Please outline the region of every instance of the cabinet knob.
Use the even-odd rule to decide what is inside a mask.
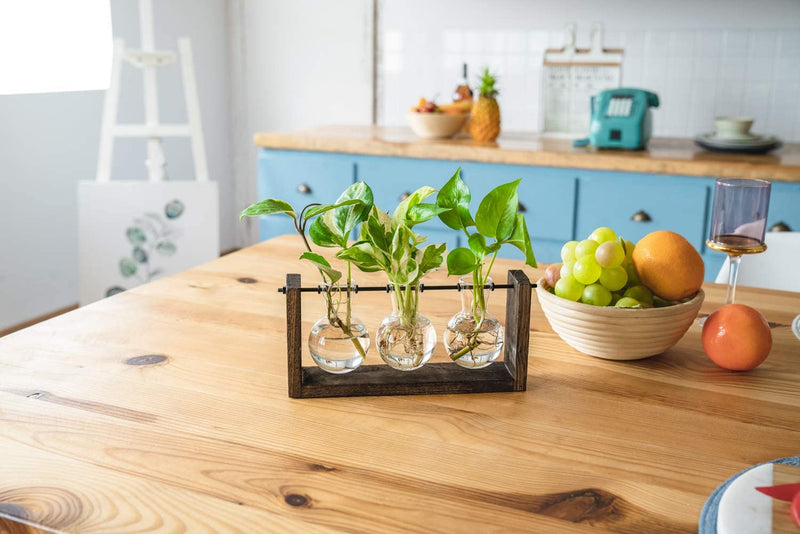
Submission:
[[[302,183],[297,187],[297,191],[302,194],[310,194],[312,191],[310,187],[310,186],[305,183]]]
[[[518,212],[521,213],[525,213],[527,212],[527,208],[522,202],[518,202]]]
[[[635,222],[648,222],[653,221],[651,217],[648,213],[643,210],[639,210],[631,216],[631,220]]]
[[[791,232],[792,230],[789,225],[788,225],[782,221],[779,221],[770,227],[769,230],[771,232]]]
[[[401,202],[405,200],[410,196],[410,192],[406,191],[402,193],[401,193],[398,199]]]

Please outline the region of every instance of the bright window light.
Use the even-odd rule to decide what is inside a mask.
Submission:
[[[57,92],[107,89],[109,85],[113,43],[112,38],[110,4],[109,0],[0,0],[0,94],[11,94]]]

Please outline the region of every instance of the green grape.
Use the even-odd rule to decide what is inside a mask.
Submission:
[[[582,292],[581,302],[592,305],[599,306],[606,306],[610,304],[612,299],[611,293],[603,286],[595,283],[596,284],[587,285]]]
[[[560,297],[573,301],[578,301],[582,296],[584,285],[578,282],[571,276],[567,277],[561,277],[555,285],[555,294]]]
[[[610,305],[614,306],[622,297],[619,293],[615,292],[612,292],[611,295],[612,295],[612,299]]]
[[[628,262],[632,262],[632,258],[634,247],[635,249],[635,244],[632,242],[620,237],[618,241],[623,248],[625,252],[626,259]]]
[[[612,291],[619,291],[624,287],[628,280],[628,276],[625,270],[622,266],[618,266],[610,268],[602,268],[599,278],[599,283],[609,290]]]
[[[560,270],[560,274],[561,278],[569,277],[573,277],[573,268],[576,261],[568,261],[564,262]]]
[[[593,231],[589,238],[590,239],[595,241],[599,244],[609,241],[616,241],[617,237],[616,233],[610,228],[606,227],[599,227]]]
[[[620,266],[626,258],[624,249],[617,241],[607,241],[598,246],[595,252],[595,257],[598,263],[603,267],[608,268]]]
[[[562,261],[566,263],[567,262],[573,261],[576,259],[575,254],[575,249],[578,244],[578,241],[570,241],[565,243],[561,250],[561,253],[560,253]]]
[[[588,256],[594,256],[596,250],[599,244],[595,241],[590,239],[580,241],[576,246],[575,251],[575,258],[578,259]]]
[[[632,263],[626,263],[624,267],[628,277],[628,285],[631,286],[639,285],[641,283],[638,276]]]
[[[572,273],[573,277],[579,282],[586,285],[591,284],[597,281],[601,273],[602,269],[593,256],[584,256],[576,261]]]
[[[624,293],[624,297],[630,297],[635,299],[639,301],[640,303],[645,304],[653,305],[653,293],[649,289],[642,285],[637,285],[628,288]]]
[[[616,302],[615,307],[626,308],[634,308],[641,307],[640,302],[633,298],[629,297],[623,297]]]

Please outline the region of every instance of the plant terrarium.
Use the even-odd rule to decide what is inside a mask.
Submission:
[[[526,265],[537,267],[524,217],[518,211],[519,203],[517,190],[520,180],[501,185],[489,192],[481,201],[473,219],[469,208],[471,193],[465,182],[460,178],[460,168],[438,193],[436,205],[443,209],[439,217],[448,227],[464,233],[469,246],[451,250],[447,257],[448,275],[465,275],[459,281],[462,298],[462,309],[450,319],[445,330],[443,342],[450,358],[463,367],[477,369],[488,366],[499,357],[504,343],[504,330],[498,319],[487,309],[489,290],[493,285],[490,274],[500,248],[505,245],[514,246],[524,253]]]
[[[242,217],[281,214],[291,217],[296,230],[303,240],[306,250],[299,258],[311,262],[318,270],[322,279],[319,289],[325,300],[326,314],[314,323],[309,334],[308,345],[312,358],[321,369],[334,374],[344,374],[357,369],[365,360],[370,344],[369,332],[363,322],[352,314],[352,297],[356,286],[352,280],[350,262],[346,262],[346,275],[335,269],[323,256],[313,251],[306,235],[306,228],[312,241],[317,246],[346,248],[349,236],[356,226],[365,220],[373,205],[372,190],[364,182],[357,182],[344,191],[334,205],[309,204],[298,213],[288,202],[275,199],[267,199],[252,205],[242,212]]]
[[[338,252],[337,257],[351,262],[365,272],[384,271],[388,276],[393,310],[381,323],[376,333],[376,343],[382,359],[392,368],[404,371],[411,371],[421,367],[431,359],[436,343],[436,332],[429,319],[419,312],[419,293],[422,277],[442,265],[445,249],[445,244],[421,246],[427,238],[413,231],[413,226],[427,221],[449,209],[421,202],[437,190],[424,186],[410,195],[398,205],[391,216],[374,206],[361,228],[359,241],[349,248]]]
[[[524,217],[518,211],[518,180],[497,187],[482,199],[474,216],[470,212],[471,191],[460,177],[460,168],[438,193],[435,203],[423,202],[437,191],[432,187],[424,186],[402,200],[390,215],[373,205],[373,193],[365,183],[359,181],[346,189],[333,205],[311,204],[298,211],[285,201],[270,198],[254,204],[242,212],[242,217],[281,214],[290,217],[306,248],[300,259],[314,264],[322,280],[317,289],[326,303],[326,312],[310,329],[307,348],[318,367],[329,373],[342,374],[354,371],[364,362],[370,347],[370,335],[365,325],[353,313],[353,298],[358,291],[351,274],[353,265],[365,273],[382,272],[387,276],[392,312],[382,320],[375,333],[375,342],[382,360],[391,368],[402,371],[412,371],[422,368],[431,358],[437,342],[437,334],[430,320],[419,311],[423,277],[444,265],[446,244],[426,244],[427,238],[416,231],[416,226],[437,217],[451,229],[464,233],[468,246],[449,251],[446,262],[448,274],[460,276],[458,287],[436,287],[461,291],[462,309],[450,319],[444,331],[443,342],[450,358],[462,367],[480,370],[498,359],[504,344],[504,326],[486,307],[493,284],[490,275],[501,246],[511,245],[523,252],[526,265],[536,266]],[[345,263],[343,271],[336,270],[325,257],[312,249],[311,242],[318,247],[335,249],[335,257]],[[347,242],[358,227],[359,231],[356,242]]]

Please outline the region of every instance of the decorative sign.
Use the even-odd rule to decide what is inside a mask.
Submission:
[[[93,181],[81,181],[79,188],[79,222],[80,304],[84,305],[163,276],[173,274],[215,259],[219,253],[218,194],[216,182],[149,182],[120,180],[104,183]]]

